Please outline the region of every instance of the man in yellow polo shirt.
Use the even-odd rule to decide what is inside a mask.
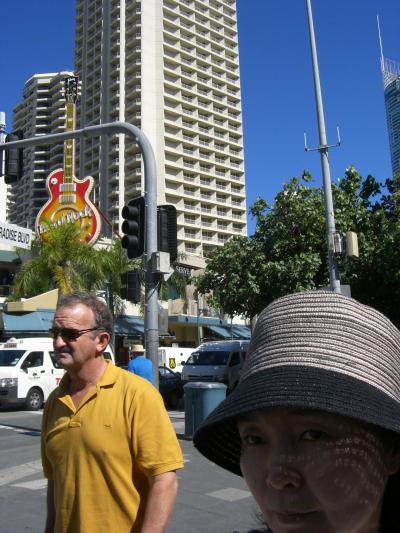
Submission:
[[[110,339],[113,329],[112,317],[106,305],[93,294],[74,293],[60,298],[51,331],[57,361],[67,371],[59,385],[50,396],[44,408],[41,440],[43,469],[48,480],[46,533],[137,533],[160,533],[164,531],[175,501],[177,490],[176,470],[183,467],[182,453],[161,397],[155,387],[143,379],[117,367],[103,358],[103,353]]]

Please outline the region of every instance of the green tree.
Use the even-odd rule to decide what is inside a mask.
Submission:
[[[123,301],[120,297],[121,283],[121,274],[129,270],[142,269],[142,262],[129,260],[119,238],[113,239],[110,245],[98,249],[81,242],[78,228],[71,223],[49,229],[46,240],[35,238],[32,247],[32,259],[23,264],[15,278],[13,298],[31,297],[56,288],[62,293],[67,293],[74,290],[99,291],[107,289],[110,308],[115,315],[123,313],[124,307]]]
[[[79,238],[79,230],[74,224],[65,224],[50,229],[46,235],[46,240],[36,238],[32,245],[32,259],[23,264],[15,278],[14,291],[13,295],[15,299],[22,297],[31,297],[46,291],[58,288],[62,294],[77,290],[95,290],[100,287],[104,278],[95,252],[93,248],[81,242]]]
[[[323,193],[320,188],[311,186],[311,176],[306,171],[302,177],[288,180],[271,205],[259,197],[249,210],[256,220],[255,233],[249,238],[235,238],[213,253],[202,278],[198,279],[198,290],[204,294],[211,294],[213,304],[231,314],[235,313],[253,317],[275,298],[288,293],[324,287],[329,284]],[[400,237],[400,179],[390,179],[383,185],[377,182],[371,175],[363,180],[354,168],[349,167],[343,178],[333,185],[336,230],[341,233],[351,230],[358,234],[361,257],[357,260],[339,259],[341,283],[349,283],[354,297],[381,310],[396,322],[400,323],[399,299]]]
[[[121,274],[133,270],[143,270],[143,264],[141,259],[133,260],[128,259],[126,251],[122,246],[120,238],[116,237],[112,241],[110,245],[97,251],[99,264],[102,272],[103,280],[103,287],[107,288],[109,300],[109,306],[115,315],[122,314],[124,310],[124,303],[120,296],[121,286]],[[95,276],[95,271],[91,273]]]

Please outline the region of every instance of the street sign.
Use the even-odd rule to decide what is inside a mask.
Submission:
[[[31,249],[32,234],[32,230],[25,228],[12,224],[7,224],[0,221],[0,242],[6,244],[14,246],[19,248]]]
[[[192,276],[192,269],[182,265],[177,264],[173,267],[175,271],[185,276],[190,277]]]

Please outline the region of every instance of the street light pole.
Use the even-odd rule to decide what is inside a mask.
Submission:
[[[317,113],[319,133],[319,147],[315,150],[318,150],[320,154],[323,179],[323,186],[325,205],[325,214],[328,251],[328,260],[330,283],[330,287],[333,292],[341,293],[338,265],[335,255],[335,236],[336,232],[335,227],[334,212],[332,194],[330,170],[328,156],[328,149],[331,147],[327,143],[324,114],[320,82],[317,54],[311,5],[311,0],[306,0],[312,61],[313,68],[314,84]],[[341,143],[339,139],[339,143],[332,146],[337,146]],[[310,151],[306,144],[306,151]]]

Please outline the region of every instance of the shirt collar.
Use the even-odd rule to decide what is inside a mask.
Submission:
[[[104,387],[109,387],[113,386],[117,379],[118,370],[116,366],[109,360],[105,360],[107,365],[105,370],[103,374],[98,382],[96,386],[97,388]],[[59,384],[57,395],[57,397],[66,396],[64,395],[69,394],[68,390],[70,379],[67,371],[62,378]]]

